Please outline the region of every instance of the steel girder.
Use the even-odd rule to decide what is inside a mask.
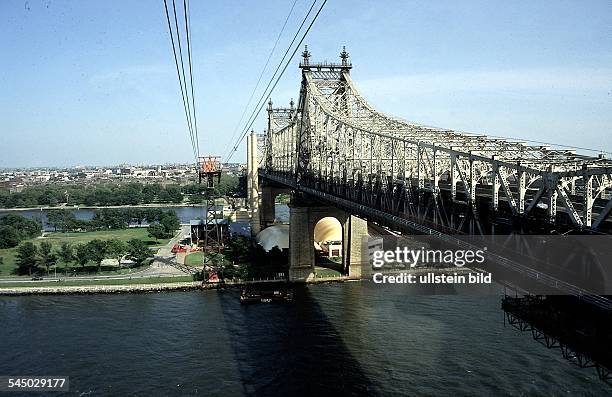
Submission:
[[[300,65],[302,76],[300,95],[297,108],[272,108],[271,101],[268,108],[268,128],[264,155],[266,172],[278,172],[295,176],[297,182],[308,176],[330,183],[342,183],[350,189],[359,182],[384,192],[415,187],[436,194],[442,189],[450,190],[451,198],[456,198],[458,190],[463,192],[468,202],[473,204],[479,196],[486,196],[496,211],[500,202],[504,200],[514,215],[527,215],[537,206],[547,209],[550,222],[555,223],[558,210],[566,212],[573,223],[580,228],[598,228],[612,210],[612,162],[602,156],[593,157],[577,154],[571,150],[557,150],[542,146],[530,146],[522,143],[417,124],[386,115],[374,109],[359,93],[349,74],[351,66],[334,64],[312,64],[305,62]]]

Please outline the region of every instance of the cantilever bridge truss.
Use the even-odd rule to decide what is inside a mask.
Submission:
[[[310,54],[306,48],[301,64],[302,78],[299,101],[287,108],[273,108],[270,101],[268,108],[268,127],[264,140],[260,173],[269,178],[311,191],[318,191],[365,206],[392,213],[401,213],[422,193],[436,199],[442,192],[453,200],[472,206],[479,200],[487,202],[493,211],[503,211],[518,217],[528,217],[536,208],[552,225],[562,220],[576,228],[596,230],[602,227],[612,209],[612,161],[600,155],[594,157],[578,154],[574,151],[551,148],[417,124],[386,115],[373,108],[359,93],[350,76],[351,65],[345,50],[340,55],[341,63],[310,63]]]

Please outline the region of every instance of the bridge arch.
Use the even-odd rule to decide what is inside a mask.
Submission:
[[[341,275],[344,271],[342,263],[344,241],[343,224],[336,217],[330,216],[320,218],[314,225],[314,237],[315,262],[316,266],[315,270],[315,274],[319,275],[319,268],[326,268],[332,271],[338,271]],[[321,274],[326,272],[322,269]]]
[[[315,266],[316,260],[315,247],[322,242],[316,239],[325,239],[327,235],[334,237],[334,232],[338,231],[336,226],[340,225],[340,247],[332,247],[341,250],[340,256],[342,260],[338,267],[339,272],[343,275],[357,278],[361,276],[362,255],[361,250],[363,238],[367,236],[367,222],[335,207],[312,204],[304,204],[300,205],[290,204],[289,246],[290,258],[290,279],[294,281],[307,280],[315,277],[316,273]],[[323,225],[327,224],[327,228]]]

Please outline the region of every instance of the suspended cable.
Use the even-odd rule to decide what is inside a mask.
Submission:
[[[248,100],[244,107],[243,111],[239,120],[233,130],[232,135],[229,142],[233,142],[238,132],[238,128],[243,121],[247,111],[258,88],[262,78],[276,49],[278,44],[297,2],[297,0],[294,0],[287,16],[273,46],[261,71],[255,86],[252,91]],[[230,152],[228,151],[224,157],[227,158]]]
[[[176,8],[176,2],[177,1],[173,0],[173,8],[174,18],[176,30],[177,40],[179,52],[179,56],[181,65],[182,76],[185,89],[185,95],[187,104],[188,114],[188,122],[190,126],[190,132],[192,143],[193,148],[196,153],[197,158],[197,153],[195,141],[194,130],[192,119],[190,100],[189,95],[189,91],[187,85],[187,81],[185,76],[185,72],[180,34],[177,15]]]
[[[179,63],[177,55],[176,46],[174,38],[173,30],[168,9],[167,0],[164,0],[165,12],[166,14],[168,27],[171,40],[174,59],[181,92],[181,96],[183,104],[188,130],[192,144],[193,153],[195,158],[196,164],[198,160],[198,153],[197,153],[193,137],[193,129],[191,124],[190,111],[188,111],[187,101],[185,97],[185,93],[187,89],[185,81],[185,86],[184,86],[180,71]],[[177,40],[181,40],[180,39],[177,31]],[[182,58],[181,61],[182,64]]]
[[[197,154],[199,158],[199,141],[196,109],[194,89],[193,81],[192,62],[191,50],[190,29],[190,19],[188,2],[187,0],[183,0],[184,9],[186,37],[188,53],[188,61],[190,81],[191,91],[191,97],[193,113],[193,125],[195,145]]]
[[[230,152],[227,162],[233,155],[233,153],[237,148],[246,133],[259,113],[258,107],[264,104],[266,99],[270,94],[272,92],[266,93],[268,89],[274,80],[287,55],[291,49],[294,43],[316,4],[317,0],[314,0],[307,13],[295,34],[292,40],[279,63],[274,73],[265,88],[259,100],[255,106],[243,129],[239,140],[230,151]],[[327,0],[325,0],[317,12],[317,16],[321,11]],[[290,62],[301,42],[296,47],[296,49],[292,55],[288,62]],[[310,26],[316,21],[316,16],[315,16]],[[308,32],[307,30],[301,40],[303,40]]]
[[[285,71],[312,27],[317,18],[321,12],[327,1],[325,0],[320,7],[297,45],[271,88],[268,94],[261,96],[264,98],[268,97],[273,91],[280,80]],[[229,161],[238,147],[241,143],[246,135],[253,124],[257,116],[260,112],[265,104],[265,100],[259,107],[254,110],[254,117],[250,118],[250,122],[243,131],[243,132],[239,140],[234,146],[227,161]],[[270,83],[273,81],[271,79]]]

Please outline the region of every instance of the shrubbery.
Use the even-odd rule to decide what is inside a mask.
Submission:
[[[12,214],[11,214],[0,217],[0,248],[11,248],[16,246],[23,240],[35,237],[40,235],[42,231],[42,225],[40,221]]]

